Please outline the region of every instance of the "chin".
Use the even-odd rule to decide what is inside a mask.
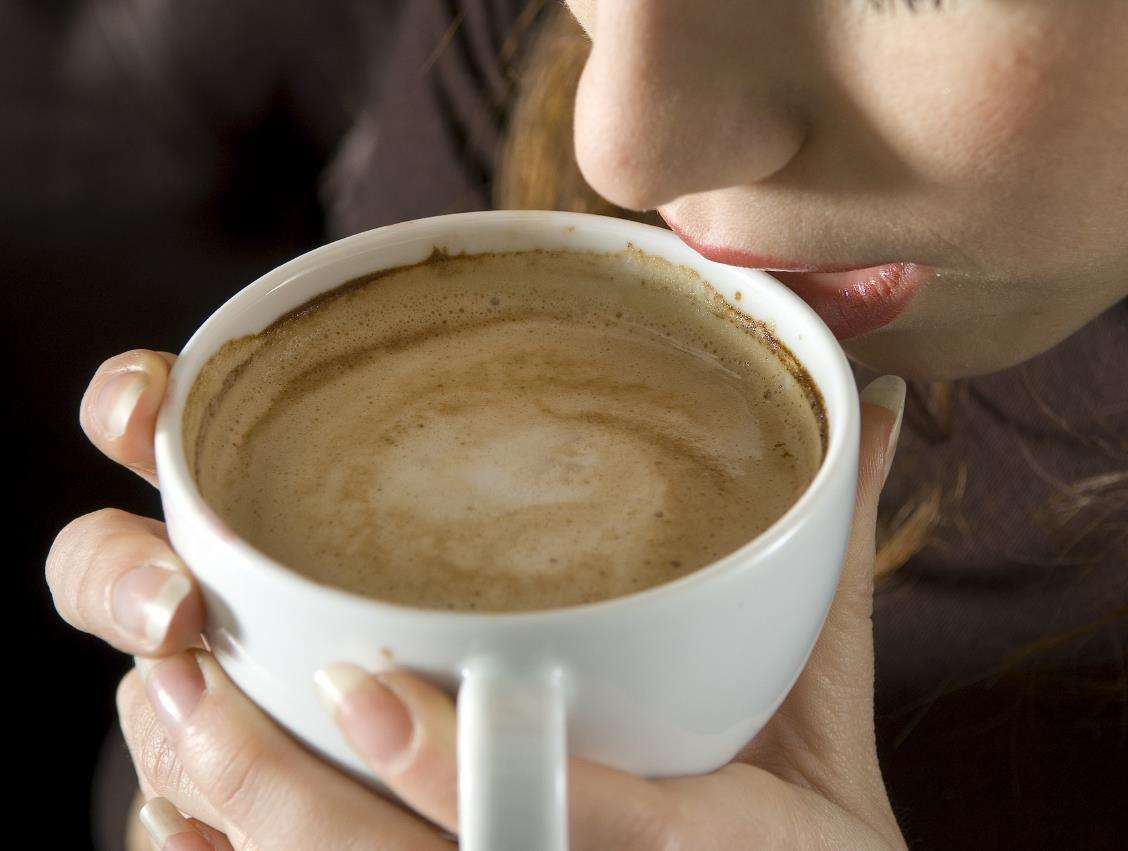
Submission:
[[[927,381],[946,381],[994,373],[1014,366],[1040,353],[1044,347],[1021,348],[985,342],[984,334],[953,331],[949,332],[885,329],[845,341],[842,345],[852,360],[878,373],[894,373],[908,380]]]
[[[891,373],[919,381],[942,381],[973,377],[1003,371],[1040,355],[1078,331],[1125,296],[1123,278],[1092,282],[1086,287],[984,278],[970,278],[948,273],[942,285],[922,286],[901,314],[884,327],[844,340],[842,345],[853,360],[879,373]]]

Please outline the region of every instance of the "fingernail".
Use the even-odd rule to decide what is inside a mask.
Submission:
[[[182,573],[155,565],[141,565],[130,570],[118,578],[112,590],[111,601],[111,614],[121,629],[143,643],[146,649],[154,650],[163,644],[173,617],[192,588],[190,580]]]
[[[187,834],[190,839],[202,838],[174,806],[165,798],[158,797],[149,800],[139,811],[139,819],[157,848],[170,851],[178,846],[173,838]],[[180,847],[187,848],[200,847],[199,843],[181,843]]]
[[[138,658],[134,660],[144,676],[146,691],[150,702],[163,726],[170,731],[178,731],[186,722],[204,694],[206,686],[202,673],[194,653],[188,652],[160,660]]]
[[[408,707],[393,691],[359,667],[345,663],[335,663],[317,671],[314,678],[323,701],[330,710],[357,752],[375,768],[390,771],[411,752],[414,735],[414,724]]]
[[[105,437],[116,440],[123,435],[141,396],[148,385],[149,379],[144,370],[130,369],[116,373],[105,380],[98,392],[93,408],[94,415]]]
[[[893,415],[894,421],[889,433],[884,455],[884,475],[887,477],[894,458],[900,435],[907,388],[904,380],[897,375],[887,375],[876,379],[865,388],[860,395],[861,401],[884,408]]]

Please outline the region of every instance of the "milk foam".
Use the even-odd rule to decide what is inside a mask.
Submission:
[[[681,576],[733,551],[780,517],[812,479],[822,454],[817,402],[774,354],[767,334],[718,311],[707,287],[691,273],[631,251],[617,255],[531,252],[439,258],[347,286],[288,316],[263,333],[228,344],[201,372],[185,416],[186,446],[202,495],[231,528],[268,555],[321,582],[392,602],[431,608],[514,610],[556,607],[618,596]]]

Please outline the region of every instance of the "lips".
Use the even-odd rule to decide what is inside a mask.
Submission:
[[[843,340],[871,332],[891,323],[905,308],[926,276],[928,269],[912,263],[893,263],[884,265],[833,273],[816,273],[772,272],[774,276],[790,288],[814,309],[838,339]]]
[[[670,226],[688,245],[708,259],[731,265],[766,270],[790,288],[814,309],[838,339],[843,340],[870,332],[889,324],[902,312],[931,270],[915,263],[899,262],[863,267],[854,267],[784,261],[778,258],[708,244],[698,240],[667,221]]]

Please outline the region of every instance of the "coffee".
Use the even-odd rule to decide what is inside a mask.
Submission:
[[[690,270],[632,251],[610,254],[534,251],[462,256],[444,255],[347,284],[300,307],[258,334],[227,343],[200,372],[184,415],[186,454],[203,498],[232,530],[269,556],[316,581],[382,600],[423,608],[494,611],[545,609],[617,597],[683,576],[737,550],[779,518],[807,487],[819,466],[826,438],[821,399],[800,366],[766,328],[735,311]]]

